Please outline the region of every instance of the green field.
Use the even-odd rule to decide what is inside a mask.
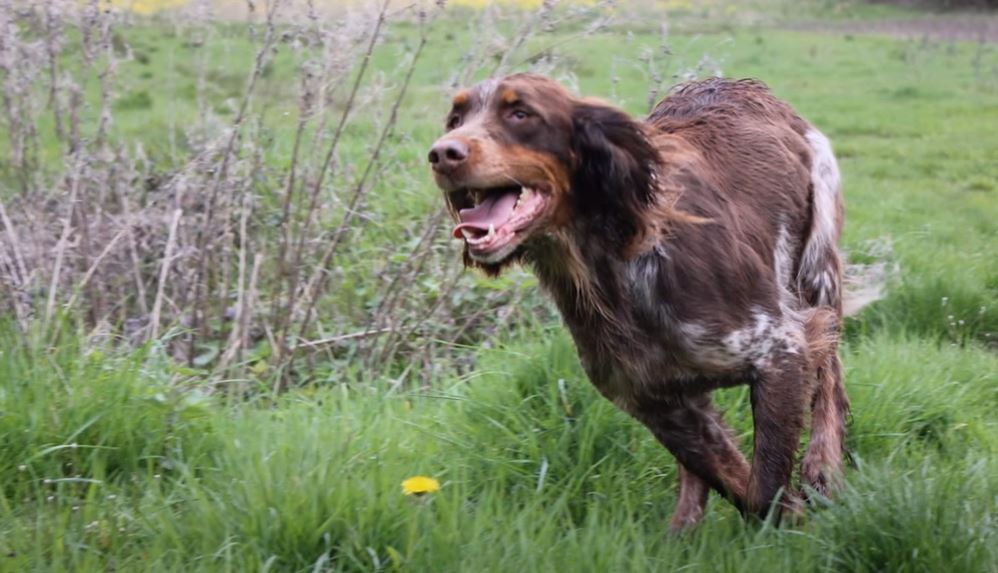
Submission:
[[[741,25],[718,18],[677,18],[665,37],[656,21],[628,19],[593,32],[571,21],[552,33],[532,33],[508,63],[510,69],[542,69],[578,90],[644,114],[652,86],[668,87],[684,74],[758,77],[831,138],[840,161],[848,210],[844,246],[851,262],[889,268],[888,294],[848,321],[842,355],[853,409],[847,441],[851,456],[845,491],[832,502],[811,507],[802,523],[778,528],[744,521],[730,505],[712,495],[706,521],[693,532],[669,536],[665,525],[675,502],[675,463],[642,427],[601,398],[585,379],[570,339],[528,273],[516,272],[494,282],[465,273],[447,290],[445,267],[460,257],[443,223],[433,233],[427,261],[393,309],[413,326],[381,354],[350,344],[301,359],[285,391],[265,337],[248,348],[237,370],[214,368],[220,346],[203,339],[192,363],[170,357],[171,339],[185,334],[179,318],[163,328],[161,337],[135,347],[107,342],[75,308],[21,331],[13,317],[0,319],[0,571],[768,571],[998,572],[998,127],[998,44],[891,38],[848,32],[793,31],[776,25]],[[440,130],[451,78],[481,43],[479,13],[456,11],[433,21],[401,105],[355,234],[336,264],[333,285],[318,303],[314,338],[354,332],[379,312],[389,270],[400,272],[440,201],[425,165],[425,151]],[[197,133],[235,118],[258,47],[243,25],[140,20],[117,31],[130,53],[117,70],[108,139],[144,152],[144,177],[181,172],[202,149]],[[254,185],[253,248],[272,256],[279,242],[275,221],[295,139],[300,61],[315,54],[281,42],[261,72],[244,128],[262,173]],[[419,43],[419,25],[394,21],[372,56],[357,118],[345,128],[332,187],[355,183],[401,89],[408,59]],[[57,180],[66,163],[52,114],[39,113],[36,169],[40,180]],[[751,439],[747,389],[722,390],[717,398],[747,448]],[[16,220],[22,182],[15,169],[0,165],[0,197]],[[400,483],[412,475],[434,476],[442,487],[421,499],[402,495]],[[100,118],[97,74],[83,89],[85,130]],[[335,199],[316,227],[328,229],[343,212],[342,197]],[[467,72],[481,78],[499,62],[486,58]],[[496,23],[513,39],[527,18]],[[14,143],[2,140],[0,159],[9,166]],[[39,193],[67,193],[56,185]]]

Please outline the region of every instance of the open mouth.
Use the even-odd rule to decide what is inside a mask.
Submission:
[[[483,189],[460,189],[449,193],[449,200],[456,211],[460,222],[453,230],[454,237],[464,239],[469,248],[469,254],[479,261],[491,263],[499,262],[509,256],[526,236],[524,232],[541,213],[547,201],[544,195],[536,188],[514,185]]]

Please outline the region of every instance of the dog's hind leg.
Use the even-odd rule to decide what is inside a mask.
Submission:
[[[801,465],[802,481],[821,495],[827,496],[841,485],[842,461],[844,451],[845,419],[849,408],[849,404],[842,378],[842,365],[837,355],[833,350],[825,359],[816,372],[817,385],[813,401],[810,443]]]
[[[802,388],[807,376],[806,359],[802,348],[791,349],[777,353],[758,367],[757,376],[751,386],[751,399],[754,422],[754,449],[747,498],[748,511],[764,519],[772,508],[777,523],[784,509],[799,510],[799,499],[791,487],[791,480],[801,433],[803,429],[805,414],[809,393]]]
[[[679,531],[693,527],[702,520],[705,512],[709,491],[708,484],[677,461],[678,473],[678,501],[669,526],[671,531]]]
[[[814,386],[810,444],[801,465],[801,480],[821,495],[827,496],[840,485],[845,432],[845,419],[850,407],[843,381],[842,365],[837,353],[837,344],[842,318],[841,278],[841,259],[834,245],[830,244],[811,258],[821,263],[815,268],[802,267],[802,271],[807,271],[800,282],[801,295],[812,308],[809,312],[807,334]]]

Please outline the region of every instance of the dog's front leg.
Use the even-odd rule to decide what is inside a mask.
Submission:
[[[747,486],[750,468],[739,450],[731,432],[718,412],[713,408],[709,394],[698,395],[678,395],[665,399],[657,399],[643,402],[633,413],[675,457],[680,465],[680,499],[671,524],[673,528],[694,524],[702,515],[706,497],[705,484],[725,496],[741,510],[745,508]]]

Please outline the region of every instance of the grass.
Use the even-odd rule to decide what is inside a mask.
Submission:
[[[998,402],[991,375],[998,367],[994,353],[880,336],[849,346],[845,353],[855,410],[849,442],[858,466],[850,472],[849,489],[831,506],[814,510],[804,526],[778,529],[743,522],[728,505],[713,499],[709,520],[697,531],[681,538],[664,535],[664,522],[674,500],[674,465],[636,423],[599,397],[585,381],[565,333],[548,331],[546,343],[529,336],[483,355],[475,381],[453,382],[430,392],[385,393],[370,388],[344,386],[292,393],[266,408],[191,395],[144,371],[147,356],[113,357],[77,356],[70,350],[44,360],[14,352],[4,354],[4,379],[25,381],[3,393],[2,433],[7,439],[0,463],[4,484],[0,532],[9,570],[170,570],[183,571],[310,570],[324,566],[338,570],[641,570],[750,571],[793,566],[808,570],[881,571],[988,571],[998,562],[995,517],[996,428],[990,416]],[[414,474],[435,475],[443,489],[425,500],[404,497],[399,482]],[[722,395],[741,434],[750,428],[739,390]]]
[[[744,522],[727,503],[712,497],[707,521],[693,533],[671,538],[664,529],[675,500],[675,464],[641,427],[604,400],[586,382],[566,332],[542,317],[492,338],[489,348],[458,348],[456,353],[477,359],[471,371],[445,364],[420,388],[388,376],[365,379],[358,366],[315,365],[315,383],[277,396],[230,386],[173,363],[160,340],[130,352],[93,342],[69,320],[56,347],[31,332],[26,346],[10,322],[0,333],[0,571],[562,571],[998,571],[998,426],[993,414],[998,406],[998,194],[998,84],[995,47],[751,28],[667,37],[672,56],[663,55],[658,29],[630,33],[615,28],[557,46],[562,63],[553,73],[586,94],[604,97],[637,114],[646,112],[651,71],[640,55],[651,53],[665,85],[709,54],[726,75],[760,77],[833,139],[845,176],[848,222],[844,243],[853,261],[886,261],[899,269],[887,296],[849,323],[843,356],[853,409],[848,443],[853,461],[845,493],[794,528]],[[187,154],[184,126],[197,119],[199,94],[223,117],[241,90],[254,50],[236,26],[204,26],[204,49],[193,49],[184,33],[166,26],[144,25],[122,31],[139,56],[121,65],[113,136],[146,149],[151,162],[165,171]],[[337,296],[330,296],[325,313],[348,312],[371,303],[362,278],[372,271],[367,255],[397,240],[439,200],[423,164],[425,148],[439,131],[445,82],[461,56],[452,46],[472,45],[473,27],[446,20],[433,31],[392,142],[393,170],[374,192],[368,224],[379,231],[359,237]],[[295,70],[281,47],[264,77],[259,99],[266,110],[258,128],[272,169],[286,168],[293,132]],[[413,29],[400,25],[374,55],[372,68],[388,76],[413,38]],[[744,445],[751,429],[745,388],[718,394]],[[497,285],[466,276],[460,295],[469,306],[482,300],[470,289],[533,289],[525,275],[513,274]],[[443,488],[425,499],[402,496],[400,481],[416,474],[435,476]],[[348,132],[342,160],[363,156],[374,127],[358,124]],[[43,141],[44,168],[56,170],[60,152],[53,141]],[[198,60],[208,67],[205,87],[192,84]],[[560,38],[539,37],[526,50],[557,42]]]

